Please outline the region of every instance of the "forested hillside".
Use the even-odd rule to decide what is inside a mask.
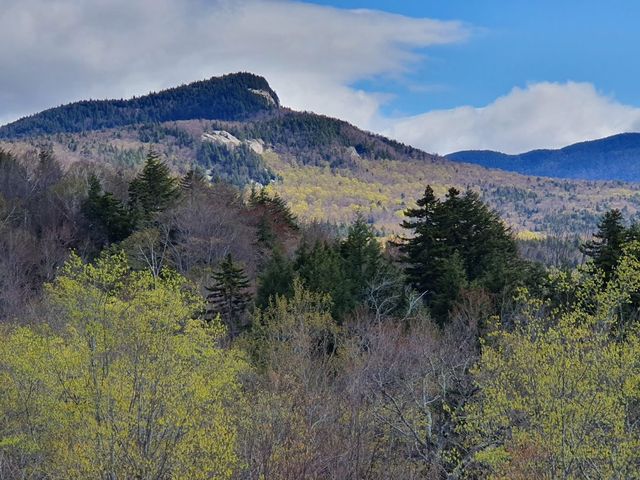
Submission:
[[[126,170],[139,168],[150,148],[164,157],[173,172],[183,174],[198,166],[211,181],[222,180],[241,188],[257,183],[282,196],[301,219],[346,224],[359,212],[385,236],[398,235],[403,210],[420,196],[426,182],[441,196],[451,187],[474,190],[512,226],[522,240],[560,237],[572,245],[574,237],[585,237],[596,228],[599,217],[610,208],[619,208],[629,219],[636,219],[640,205],[640,187],[635,184],[610,181],[562,180],[512,174],[454,162],[361,130],[346,122],[308,112],[297,112],[279,106],[278,98],[264,78],[249,74],[232,74],[128,100],[82,102],[49,110],[0,128],[0,147],[23,156],[37,156],[39,151],[51,151],[65,166],[88,161]],[[611,138],[607,145],[624,150],[632,141],[623,136]],[[572,149],[586,154],[600,147],[587,144]]]
[[[33,158],[0,152],[0,474],[0,478],[64,479],[79,478],[325,479],[566,478],[637,478],[639,461],[638,401],[640,397],[638,316],[640,292],[640,228],[616,209],[603,213],[591,240],[579,245],[587,262],[577,267],[550,268],[523,257],[512,231],[475,191],[450,188],[441,195],[426,181],[416,201],[407,202],[395,241],[384,244],[362,214],[345,226],[298,219],[280,196],[256,185],[244,191],[224,181],[212,181],[197,167],[177,177],[161,155],[148,151],[137,168],[79,160],[66,165],[46,149]],[[563,246],[544,241],[536,247],[549,258],[561,258]]]
[[[537,150],[515,155],[510,155],[493,151],[464,151],[448,154],[447,158],[461,162],[472,163],[491,168],[496,168],[528,175],[587,180],[619,180],[631,182],[640,182],[640,133],[625,133],[597,140],[578,143],[556,150]]]
[[[618,182],[571,181],[518,175],[467,164],[458,164],[362,131],[344,122],[311,114],[282,109],[259,120],[236,122],[194,120],[138,125],[79,134],[58,134],[0,142],[0,147],[25,157],[37,157],[39,150],[51,151],[65,167],[86,162],[127,170],[140,168],[150,148],[162,155],[174,172],[183,174],[195,166],[201,167],[209,178],[227,181],[242,189],[255,181],[284,197],[301,219],[349,223],[358,211],[387,235],[400,233],[398,227],[404,208],[419,197],[426,183],[430,183],[439,195],[444,195],[449,187],[475,190],[525,239],[530,238],[586,236],[596,227],[598,219],[608,208],[620,208],[628,218],[635,219],[640,205],[640,190],[637,184]],[[232,144],[225,136],[214,132],[228,132],[238,141]]]
[[[0,137],[5,139],[29,137],[47,134],[83,132],[130,125],[192,119],[206,119],[237,120],[249,118],[259,113],[279,107],[278,97],[264,78],[248,73],[238,73],[210,79],[126,100],[86,100],[50,109],[0,127]]]

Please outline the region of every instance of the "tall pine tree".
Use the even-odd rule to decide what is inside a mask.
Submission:
[[[276,248],[264,268],[258,279],[258,289],[256,299],[256,305],[261,308],[266,308],[272,300],[277,295],[289,297],[293,294],[293,286],[295,273],[292,262],[287,258],[279,248]]]
[[[363,301],[363,295],[367,288],[375,278],[381,271],[384,264],[380,245],[371,228],[366,222],[362,215],[358,214],[355,220],[350,226],[346,238],[340,243],[340,253],[342,257],[344,266],[344,270],[349,284],[352,289],[351,295],[359,301]]]
[[[403,239],[399,247],[405,264],[405,271],[410,285],[423,295],[435,318],[441,322],[446,321],[448,310],[456,300],[460,289],[468,283],[496,294],[519,282],[528,267],[518,257],[516,245],[510,231],[495,212],[482,202],[476,193],[468,191],[463,195],[455,188],[450,188],[443,202],[437,199],[432,189],[427,187],[424,195],[417,203],[417,208],[409,209],[404,213],[407,218],[401,225],[413,234]]]
[[[205,288],[209,293],[206,298],[207,302],[206,318],[211,319],[218,315],[227,326],[231,336],[237,335],[244,326],[245,313],[251,297],[248,291],[249,283],[243,269],[232,260],[231,254],[228,254],[219,266],[218,270],[212,274],[212,285]]]
[[[180,180],[179,184],[182,191],[189,191],[207,188],[212,184],[208,179],[205,173],[201,168],[196,166],[188,171]]]
[[[353,309],[357,301],[354,297],[351,283],[346,273],[345,265],[339,251],[339,245],[317,241],[311,249],[303,242],[296,255],[295,268],[305,287],[314,292],[329,294],[333,302],[332,313],[336,320],[342,320],[345,314]]]
[[[405,265],[405,274],[410,285],[427,298],[433,296],[437,281],[438,272],[441,262],[450,256],[452,252],[448,245],[441,205],[432,188],[428,185],[425,190],[423,197],[417,200],[417,208],[411,208],[404,211],[405,220],[401,223],[401,227],[410,231],[414,235],[402,238],[399,247],[402,256],[402,261]]]
[[[141,220],[150,220],[154,215],[167,209],[177,198],[180,192],[178,181],[172,176],[169,168],[160,158],[155,152],[149,152],[143,168],[139,175],[129,184],[129,204],[132,211],[137,218]]]
[[[95,175],[91,175],[89,179],[88,197],[82,205],[82,210],[85,216],[89,221],[89,226],[94,236],[103,236],[102,242],[105,236],[108,242],[118,242],[124,240],[133,230],[133,222],[131,216],[125,206],[109,192],[103,192],[101,183]]]
[[[598,225],[598,230],[593,235],[593,239],[583,244],[580,249],[583,254],[591,258],[596,267],[604,273],[606,282],[610,279],[622,255],[624,246],[628,241],[638,238],[640,232],[635,225],[628,229],[624,227],[622,212],[617,209],[613,209],[605,213]]]

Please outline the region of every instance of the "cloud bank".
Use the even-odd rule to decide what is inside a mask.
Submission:
[[[309,110],[345,119],[365,129],[380,132],[432,152],[447,153],[456,150],[486,148],[518,153],[532,148],[557,147],[577,141],[640,129],[640,109],[620,104],[586,83],[541,83],[515,89],[483,108],[462,107],[404,118],[385,118],[380,109],[388,97],[352,87],[358,81],[379,77],[395,78],[400,89],[403,76],[425,61],[423,48],[466,41],[475,29],[461,22],[420,19],[371,10],[347,10],[284,0],[3,0],[0,12],[0,124],[60,104],[87,98],[124,98],[230,72],[249,71],[265,76],[279,95],[283,104],[299,110]]]
[[[443,154],[466,149],[489,149],[502,151],[506,153],[518,153],[539,148],[557,148],[588,139],[596,139],[623,132],[640,130],[640,109],[619,103],[611,97],[601,94],[589,83],[544,83],[529,84],[526,88],[514,88],[508,94],[481,108],[466,106],[448,110],[435,111],[390,122],[385,129],[385,133],[417,147]]]
[[[0,15],[0,63],[0,118],[10,119],[63,103],[86,98],[125,97],[235,71],[249,71],[266,76],[286,106],[340,117],[366,127],[376,115],[383,99],[377,95],[349,87],[353,82],[379,75],[401,75],[422,59],[416,49],[464,40],[470,32],[462,23],[411,18],[372,10],[347,10],[282,0],[111,0],[107,2],[88,0],[3,0]]]

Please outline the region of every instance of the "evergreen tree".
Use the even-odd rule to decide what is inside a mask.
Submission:
[[[195,189],[204,188],[210,185],[210,183],[202,169],[197,167],[191,169],[181,178],[180,183],[180,188],[184,191],[191,191]]]
[[[399,247],[400,251],[403,255],[401,259],[405,266],[405,274],[410,285],[426,297],[432,296],[435,289],[435,282],[441,260],[449,256],[450,250],[446,244],[446,236],[443,227],[441,202],[436,198],[432,188],[428,185],[422,198],[416,200],[417,208],[406,209],[404,216],[408,219],[401,222],[401,227],[412,231],[413,236],[406,238],[402,238]]]
[[[438,275],[435,279],[434,284],[434,293],[431,298],[430,306],[432,314],[438,319],[446,318],[454,304],[459,299],[461,289],[467,285],[467,275],[462,256],[456,250],[451,256],[441,260],[438,270]]]
[[[90,223],[90,227],[95,235],[96,230],[102,233],[106,238],[108,242],[118,242],[123,240],[130,235],[133,230],[133,226],[131,217],[124,205],[109,192],[103,193],[101,183],[95,175],[91,175],[89,182],[88,196],[82,206],[83,213]]]
[[[276,249],[279,240],[275,234],[272,226],[270,222],[267,213],[261,216],[257,226],[257,234],[256,232],[257,244],[262,248],[271,251]]]
[[[138,218],[145,220],[150,220],[153,216],[169,207],[176,199],[179,194],[179,187],[175,178],[172,177],[170,170],[166,164],[160,160],[159,156],[153,152],[149,152],[143,168],[139,175],[129,184],[129,205]]]
[[[362,299],[362,295],[368,285],[380,271],[382,267],[383,261],[380,245],[375,236],[371,228],[366,222],[361,214],[358,214],[355,220],[350,226],[346,238],[340,243],[340,253],[342,257],[344,265],[344,270],[349,283],[352,288],[352,295],[360,300]]]
[[[206,314],[207,318],[212,319],[218,314],[227,326],[231,336],[237,335],[242,327],[243,329],[244,314],[250,301],[250,296],[248,292],[249,283],[242,267],[233,262],[231,255],[229,253],[219,266],[218,270],[212,274],[212,287],[205,287],[209,293],[206,298],[208,304]]]
[[[267,193],[266,189],[262,189],[257,194],[253,185],[249,199],[249,205],[254,208],[263,208],[268,214],[275,227],[284,227],[296,232],[299,228],[297,224],[297,220],[286,203],[277,193],[272,196]]]
[[[279,249],[276,249],[259,277],[256,304],[261,308],[266,308],[272,299],[277,295],[288,297],[293,293],[293,286],[295,274],[292,262],[287,259]]]
[[[604,272],[606,281],[609,280],[617,265],[622,254],[623,247],[629,235],[624,226],[622,214],[620,210],[614,209],[605,213],[598,226],[598,231],[593,235],[594,239],[585,243],[581,247],[582,253],[591,258],[596,266]]]
[[[93,174],[89,177],[88,184],[88,195],[83,204],[83,213],[91,220],[99,218],[101,211],[102,186],[97,176]]]
[[[401,225],[414,235],[403,239],[399,247],[405,264],[405,272],[410,285],[421,293],[436,319],[443,323],[447,318],[447,310],[456,300],[461,287],[469,283],[497,294],[507,288],[522,281],[528,269],[526,264],[518,258],[516,245],[510,231],[495,212],[482,202],[476,193],[468,191],[462,196],[456,188],[450,188],[443,202],[436,198],[432,189],[427,187],[424,195],[417,203],[417,208],[407,210],[404,215],[408,218]]]
[[[333,303],[332,314],[336,320],[341,320],[347,312],[353,309],[357,302],[353,295],[353,290],[349,279],[345,271],[345,266],[337,246],[331,245],[325,242],[318,242],[310,250],[305,243],[298,250],[295,262],[295,269],[306,288],[315,292],[329,294]]]

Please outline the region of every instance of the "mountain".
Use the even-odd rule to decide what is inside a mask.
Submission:
[[[439,195],[444,195],[450,187],[475,189],[523,238],[537,238],[547,235],[588,235],[595,230],[599,218],[608,208],[621,208],[627,218],[640,218],[640,185],[613,181],[562,180],[522,175],[456,161],[433,155],[382,136],[361,130],[345,121],[309,112],[298,112],[282,106],[265,78],[246,73],[227,75],[127,100],[83,101],[44,111],[0,128],[0,148],[28,157],[42,150],[50,150],[65,167],[82,169],[87,164],[105,171],[105,175],[133,175],[150,150],[157,152],[179,174],[196,166],[205,171],[212,180],[223,180],[242,188],[253,183],[259,183],[280,194],[299,218],[340,223],[351,221],[359,211],[384,234],[398,233],[403,211],[419,198],[429,183]],[[119,195],[126,201],[126,191]]]
[[[77,102],[46,110],[40,113],[23,118],[0,128],[0,138],[13,139],[46,134],[83,132],[143,123],[148,123],[195,119],[243,120],[269,110],[276,109],[279,105],[279,98],[263,77],[247,73],[237,73],[185,85],[127,100],[91,100]]]
[[[452,153],[445,157],[455,161],[475,164],[530,175],[574,179],[597,180],[619,180],[633,182],[640,182],[640,133],[624,133],[597,140],[577,143],[557,150],[536,150],[511,156],[500,152],[472,150]]]

